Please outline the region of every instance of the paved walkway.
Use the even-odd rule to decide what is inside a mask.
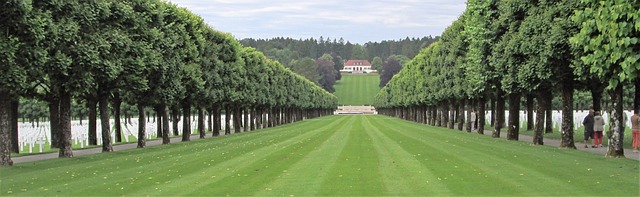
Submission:
[[[14,157],[12,159],[15,164],[29,162],[58,158],[58,154],[57,152],[51,153],[30,155],[26,156]],[[577,150],[591,152],[595,154],[605,155],[607,151],[607,147],[595,148],[588,148],[584,148],[584,143],[580,142],[576,142]],[[77,150],[73,151],[74,156],[80,156],[94,154],[103,152],[101,147],[87,149]],[[129,149],[133,149],[137,147],[137,143],[131,143],[129,144],[122,144],[113,146],[113,150],[117,151]],[[635,160],[640,160],[640,153],[633,153],[631,149],[625,149],[624,151],[627,158]],[[549,146],[558,147],[560,146],[561,141],[556,139],[549,139],[545,138],[544,141],[545,146]],[[519,137],[519,141],[528,142],[532,142],[534,137],[530,136],[521,134]],[[156,146],[162,144],[162,140],[154,140],[152,141],[147,141],[146,144],[148,146]],[[171,137],[171,143],[181,143],[181,137]],[[193,135],[191,138],[192,141],[200,139],[198,135]],[[506,131],[501,131],[501,138],[506,138]],[[486,130],[484,135],[491,135],[493,131]],[[208,138],[212,137],[209,134],[207,137]]]

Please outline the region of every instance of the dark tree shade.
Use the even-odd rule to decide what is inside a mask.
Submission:
[[[393,77],[396,74],[402,69],[402,67],[398,61],[394,58],[393,57],[389,57],[384,65],[382,69],[382,72],[380,76],[380,82],[379,87],[384,87]]]

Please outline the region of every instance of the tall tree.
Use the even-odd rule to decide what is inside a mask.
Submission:
[[[382,60],[379,56],[375,56],[377,57],[374,57],[371,63],[372,65],[372,69],[376,70],[379,73],[383,72],[382,71],[383,66],[384,62]]]
[[[624,131],[624,122],[622,109],[623,84],[638,79],[640,63],[640,24],[638,22],[640,6],[637,1],[631,0],[605,1],[584,0],[586,8],[578,10],[573,18],[574,22],[581,24],[580,31],[572,37],[572,42],[582,48],[586,54],[581,58],[584,63],[584,67],[576,67],[583,70],[589,69],[590,73],[609,80],[607,88],[610,92],[612,102],[613,102],[610,119],[611,126],[607,134],[609,138],[607,157],[624,157],[623,141]]]
[[[20,65],[19,54],[19,49],[25,46],[27,41],[24,32],[23,32],[27,23],[27,16],[30,11],[29,6],[21,1],[5,1],[0,9],[0,15],[3,16],[0,20],[0,56],[0,92],[0,166],[10,166],[13,164],[10,153],[11,145],[11,132],[12,116],[18,115],[11,113],[12,109],[11,104],[12,100],[16,100],[19,96],[20,90],[25,88],[28,80],[25,67]]]
[[[320,79],[320,75],[318,71],[318,66],[314,60],[310,58],[305,58],[298,60],[294,60],[290,63],[290,67],[292,71],[300,75],[317,84],[319,84]]]
[[[334,63],[331,56],[327,54],[326,54],[320,58],[319,57],[316,61],[317,67],[317,72],[319,73],[320,77],[319,81],[319,85],[329,92],[333,93],[335,91],[333,87],[335,83],[337,76],[338,71],[336,71],[334,67]]]
[[[382,69],[382,72],[380,76],[380,82],[379,87],[383,87],[390,81],[392,77],[402,69],[402,67],[398,61],[393,57],[389,57],[384,65]]]

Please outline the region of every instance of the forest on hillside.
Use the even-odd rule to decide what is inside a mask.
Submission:
[[[345,60],[352,59],[360,59],[372,61],[376,56],[386,60],[389,56],[398,55],[403,55],[410,59],[419,53],[420,49],[424,48],[437,41],[439,37],[426,36],[421,38],[411,38],[407,37],[399,40],[388,40],[377,42],[368,42],[364,44],[352,43],[341,38],[337,39],[325,38],[321,37],[317,38],[297,39],[280,37],[269,39],[256,39],[250,38],[239,40],[244,46],[253,47],[262,52],[267,56],[286,65],[293,60],[300,59],[305,57],[316,58],[320,57],[324,54],[335,54]]]

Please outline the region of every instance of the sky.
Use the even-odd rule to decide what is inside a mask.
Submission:
[[[217,30],[230,33],[238,39],[249,38],[259,38],[290,37],[295,39],[320,38],[338,39],[342,37],[346,41],[363,44],[367,42],[379,42],[385,40],[398,40],[408,37],[439,36],[454,21],[460,16],[466,7],[465,0],[312,0],[204,0],[168,0],[180,7],[184,7],[203,17],[205,22]]]

